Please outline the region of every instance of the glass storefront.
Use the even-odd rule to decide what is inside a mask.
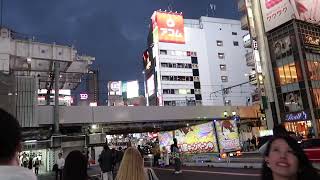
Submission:
[[[48,164],[48,158],[49,154],[47,149],[41,149],[37,150],[30,150],[22,151],[20,154],[20,160],[21,164],[20,165],[24,167],[28,168],[29,161],[32,160],[33,165],[37,159],[41,162],[40,163],[39,174],[41,174],[45,173],[49,171]],[[32,170],[34,171],[34,167],[31,168],[33,168]]]
[[[301,135],[305,138],[307,137],[310,132],[311,128],[312,130],[312,125],[311,121],[298,121],[294,122],[286,122],[284,123],[285,127],[287,130],[288,131],[297,133],[297,135]]]

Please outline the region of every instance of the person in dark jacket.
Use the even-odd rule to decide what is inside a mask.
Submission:
[[[100,167],[102,172],[103,180],[113,180],[112,169],[113,159],[112,152],[108,146],[107,144],[104,145],[104,149],[101,153],[98,160]]]

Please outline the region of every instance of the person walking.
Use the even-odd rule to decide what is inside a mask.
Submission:
[[[37,178],[33,172],[26,168],[20,167],[19,152],[21,152],[22,145],[21,143],[22,139],[21,128],[17,119],[10,114],[4,110],[0,108],[0,123],[1,121],[0,130],[0,180],[36,180]]]
[[[28,163],[28,169],[32,170],[33,168],[33,159],[34,158],[30,157]]]
[[[251,140],[251,142],[255,151],[256,147],[257,149],[257,141],[255,136],[254,134]]]
[[[87,167],[88,169],[87,162],[87,158],[84,154],[77,150],[70,152],[66,158],[64,167],[63,172],[63,180],[88,180]]]
[[[108,145],[106,144],[105,143],[104,148],[100,155],[98,160],[102,173],[102,179],[105,180],[113,180],[112,169],[112,165],[114,160],[113,159],[112,153]]]
[[[39,173],[40,162],[38,158],[36,158],[34,165],[35,170],[35,174],[38,175]]]
[[[168,151],[164,145],[162,148],[162,154],[164,165],[165,167],[169,166],[169,155]]]
[[[117,180],[158,180],[158,178],[155,173],[151,168],[144,168],[144,164],[143,159],[140,152],[136,149],[132,147],[130,147],[125,151],[116,179]]]
[[[62,174],[65,163],[65,159],[62,157],[62,153],[59,153],[58,156],[58,158],[56,162],[57,166],[56,172],[55,174],[56,180],[58,180],[58,176],[60,180],[62,180]]]
[[[174,160],[175,174],[179,174],[182,173],[181,168],[180,152],[177,142],[177,140],[175,137],[173,140],[174,143],[171,146],[171,153]]]

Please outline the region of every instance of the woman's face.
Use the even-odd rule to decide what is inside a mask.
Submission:
[[[274,141],[273,142],[270,149],[269,156],[265,157],[265,161],[267,162],[267,166],[272,170],[273,176],[288,177],[288,178],[293,177],[297,175],[298,167],[299,162],[293,151],[289,146],[285,140],[281,139],[278,139]]]

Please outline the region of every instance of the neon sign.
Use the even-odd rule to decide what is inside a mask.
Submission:
[[[307,120],[308,118],[307,113],[303,111],[302,112],[296,113],[287,114],[285,119],[288,121],[304,120]]]

